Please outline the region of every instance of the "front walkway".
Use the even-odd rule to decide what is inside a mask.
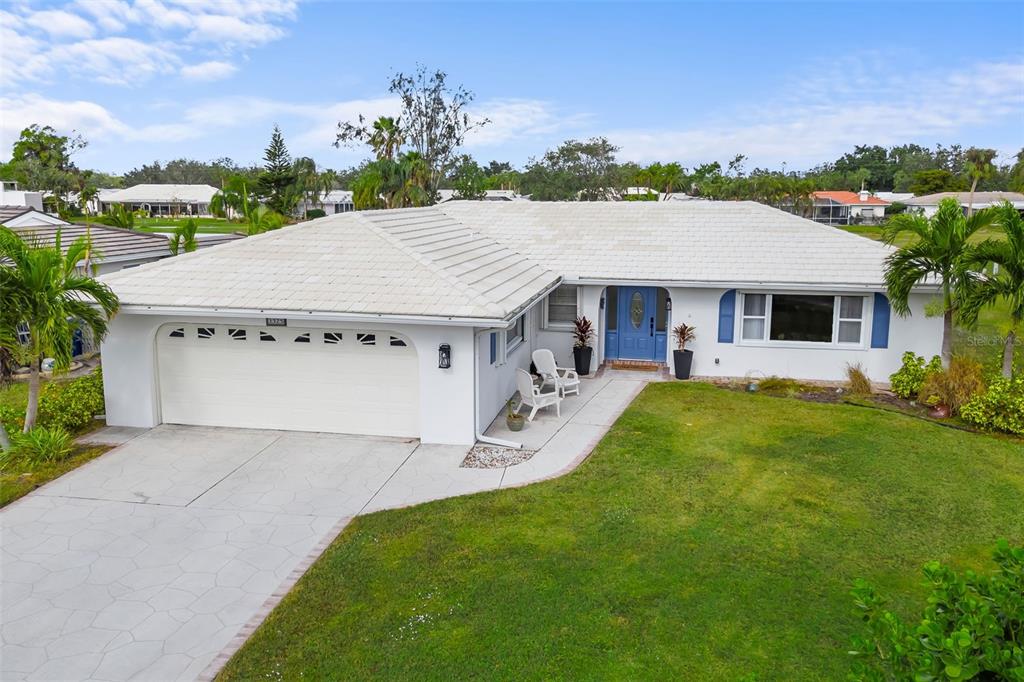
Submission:
[[[210,678],[355,515],[442,498],[523,484],[563,474],[581,462],[650,378],[612,372],[583,381],[582,396],[565,399],[561,420],[543,412],[517,436],[537,454],[523,464],[497,469],[460,469],[466,447],[423,445],[408,440],[255,430],[165,426],[146,431],[107,428],[92,438],[120,444],[117,448],[1,510],[0,679],[41,679],[165,680]],[[488,432],[507,438],[501,417]]]

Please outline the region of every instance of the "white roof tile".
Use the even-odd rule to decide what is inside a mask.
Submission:
[[[356,212],[333,215],[261,235],[104,276],[125,305],[170,306],[195,305],[213,308],[492,319],[508,319],[564,276],[568,281],[585,280],[697,283],[708,285],[793,285],[882,287],[883,262],[891,247],[752,202],[707,202],[452,202],[428,208]]]
[[[125,189],[109,191],[100,197],[101,201],[107,203],[209,203],[218,190],[210,185],[202,184],[139,184]]]

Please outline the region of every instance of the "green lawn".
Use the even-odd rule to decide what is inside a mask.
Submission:
[[[873,580],[902,613],[922,606],[921,564],[937,558],[960,568],[988,569],[990,551],[998,538],[1024,541],[1024,447],[1020,441],[970,434],[901,415],[851,405],[827,405],[727,391],[707,384],[651,384],[622,416],[588,461],[569,476],[527,487],[447,500],[356,518],[230,662],[220,679],[621,679],[780,680],[843,679],[849,664],[845,650],[859,624],[847,591],[857,576]]]
[[[187,222],[187,218],[156,217],[158,218],[135,218],[135,229],[144,232],[169,232]],[[246,227],[240,223],[218,218],[204,218],[194,218],[197,224],[197,231],[201,233],[230,233],[239,231],[244,232]]]
[[[18,468],[0,470],[0,508],[17,499],[43,484],[58,477],[109,450],[111,446],[99,445],[76,445],[70,458],[64,461],[38,466],[31,471],[24,471]],[[23,410],[28,398],[28,382],[14,382],[0,389],[0,406],[19,408]]]

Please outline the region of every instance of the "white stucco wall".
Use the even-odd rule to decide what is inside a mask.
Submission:
[[[899,368],[902,354],[909,349],[928,358],[941,352],[942,319],[925,317],[924,307],[929,295],[914,295],[911,300],[911,316],[903,318],[891,312],[888,349],[870,349],[872,315],[870,298],[865,312],[864,347],[855,349],[824,346],[785,347],[769,345],[749,345],[739,341],[739,297],[737,301],[737,326],[732,344],[718,343],[719,301],[725,289],[687,289],[671,288],[672,309],[669,329],[681,322],[697,326],[697,338],[689,347],[694,353],[692,373],[699,376],[745,377],[779,376],[815,380],[844,380],[847,364],[861,364],[869,377],[874,381],[887,382],[890,374]],[[667,361],[671,368],[673,344],[669,338]]]
[[[472,329],[463,327],[383,324],[348,324],[288,319],[289,329],[321,329],[393,331],[409,338],[417,350],[420,370],[420,417],[421,441],[429,443],[468,444],[474,442],[473,401]],[[150,427],[161,423],[156,356],[156,333],[161,326],[171,323],[191,323],[264,325],[264,318],[212,318],[208,317],[120,314],[112,322],[109,334],[101,346],[108,425]],[[446,343],[452,347],[452,367],[446,370],[438,369],[438,345]]]

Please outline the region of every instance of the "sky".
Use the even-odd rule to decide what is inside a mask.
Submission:
[[[82,135],[90,144],[74,157],[78,166],[118,173],[157,160],[231,158],[242,164],[258,162],[277,122],[293,156],[312,156],[322,167],[345,168],[367,156],[367,149],[333,147],[338,121],[398,113],[398,104],[387,88],[392,72],[413,70],[418,63],[444,72],[476,94],[471,113],[492,122],[467,137],[465,150],[483,163],[494,159],[520,166],[567,139],[604,135],[620,147],[619,160],[681,162],[685,167],[746,154],[749,167],[800,170],[834,159],[857,144],[957,144],[997,148],[1004,163],[1024,145],[1024,2],[634,3],[363,3],[287,0],[82,0],[67,2],[0,0],[0,147],[5,155],[22,128],[35,122]]]

